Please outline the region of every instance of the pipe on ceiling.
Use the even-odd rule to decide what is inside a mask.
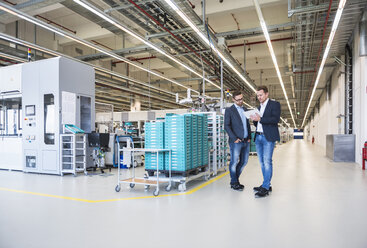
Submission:
[[[311,82],[311,84],[309,90],[309,94],[308,99],[310,98],[312,91],[313,86],[315,82],[315,79],[318,65],[319,65],[320,60],[320,56],[323,45],[323,43],[326,31],[327,25],[331,10],[331,8],[333,0],[330,0],[329,5],[329,7],[326,18],[324,25],[323,33],[319,48],[318,53],[318,54],[315,66],[313,78]]]
[[[366,9],[363,14],[362,18],[359,24],[360,26],[360,43],[359,56],[367,56],[367,9]]]
[[[272,42],[275,42],[288,40],[292,40],[294,38],[292,37],[287,37],[285,38],[274,39],[270,41]],[[245,44],[247,45],[254,45],[266,43],[266,40],[264,40],[263,41],[249,42]],[[244,43],[242,43],[238,44],[228,45],[228,48],[239,47],[241,47],[245,45]]]
[[[166,31],[178,41],[182,44],[188,49],[192,52],[199,58],[200,58],[200,55],[183,41],[180,38],[174,34],[157,20],[143,9],[133,1],[131,0],[127,0],[132,4],[149,18],[152,20],[163,29]],[[204,59],[202,60],[208,65],[215,70],[215,67],[211,63]]]

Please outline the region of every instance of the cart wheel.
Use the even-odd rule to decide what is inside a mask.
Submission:
[[[149,190],[150,186],[151,185],[145,185],[145,190]]]
[[[134,188],[135,184],[134,183],[130,183],[130,188]]]
[[[153,193],[154,196],[158,196],[159,194],[159,189],[157,188]]]
[[[180,192],[185,191],[186,191],[186,187],[185,183],[181,183],[180,185],[179,183],[178,189]]]
[[[120,185],[117,185],[115,188],[116,193],[117,192],[120,192],[121,188]]]
[[[83,173],[85,174],[86,177],[88,174],[88,172]]]
[[[165,189],[168,193],[171,189],[171,185],[167,185]]]

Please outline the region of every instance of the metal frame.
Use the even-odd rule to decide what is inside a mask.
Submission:
[[[70,173],[76,176],[78,172],[82,172],[86,175],[88,174],[86,168],[86,135],[77,133],[76,134],[72,134],[60,134],[60,173],[62,177],[65,174]],[[84,158],[81,162],[76,159],[81,156]],[[63,160],[70,157],[71,161],[65,161]],[[65,165],[70,165],[71,168],[66,168],[63,166],[70,167]],[[82,151],[82,154],[78,153],[78,151]],[[79,166],[81,163],[82,167]],[[71,144],[69,145],[66,144]]]
[[[115,191],[118,192],[121,190],[120,183],[126,183],[130,185],[130,188],[134,188],[135,184],[144,185],[147,190],[151,185],[156,186],[156,190],[153,193],[154,197],[159,195],[159,183],[168,181],[166,180],[161,180],[159,176],[159,153],[164,152],[169,152],[169,173],[168,184],[165,189],[170,192],[172,186],[171,173],[171,158],[172,154],[170,149],[157,149],[135,148],[126,148],[128,147],[121,148],[119,145],[118,150],[118,154],[125,152],[130,154],[130,158],[133,164],[134,152],[153,152],[157,154],[157,175],[154,181],[146,176],[142,177],[136,177],[135,171],[135,167],[132,163],[132,173],[133,173],[132,177],[120,179],[121,173],[120,163],[118,169],[118,173],[117,186],[115,187]]]

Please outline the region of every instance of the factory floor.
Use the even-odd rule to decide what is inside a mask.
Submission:
[[[199,179],[189,183],[185,194],[180,195],[176,188],[166,193],[163,186],[160,192],[160,197],[152,197],[153,187],[148,191],[144,191],[144,186],[137,185],[131,190],[127,184],[123,184],[119,193],[114,190],[117,180],[117,170],[101,175],[98,171],[88,176],[81,174],[76,177],[29,174],[20,172],[0,171],[0,248],[66,248],[161,247],[249,247],[312,248],[343,247],[363,248],[367,247],[367,174],[355,163],[332,163],[325,157],[323,148],[301,140],[294,140],[276,147],[274,158],[273,192],[267,198],[254,198],[253,187],[261,184],[262,177],[256,156],[251,156],[240,180],[246,187],[242,193],[229,189],[229,175],[224,172],[214,179],[207,181]]]

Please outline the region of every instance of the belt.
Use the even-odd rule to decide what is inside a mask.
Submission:
[[[256,132],[256,135],[263,135],[263,132]]]

